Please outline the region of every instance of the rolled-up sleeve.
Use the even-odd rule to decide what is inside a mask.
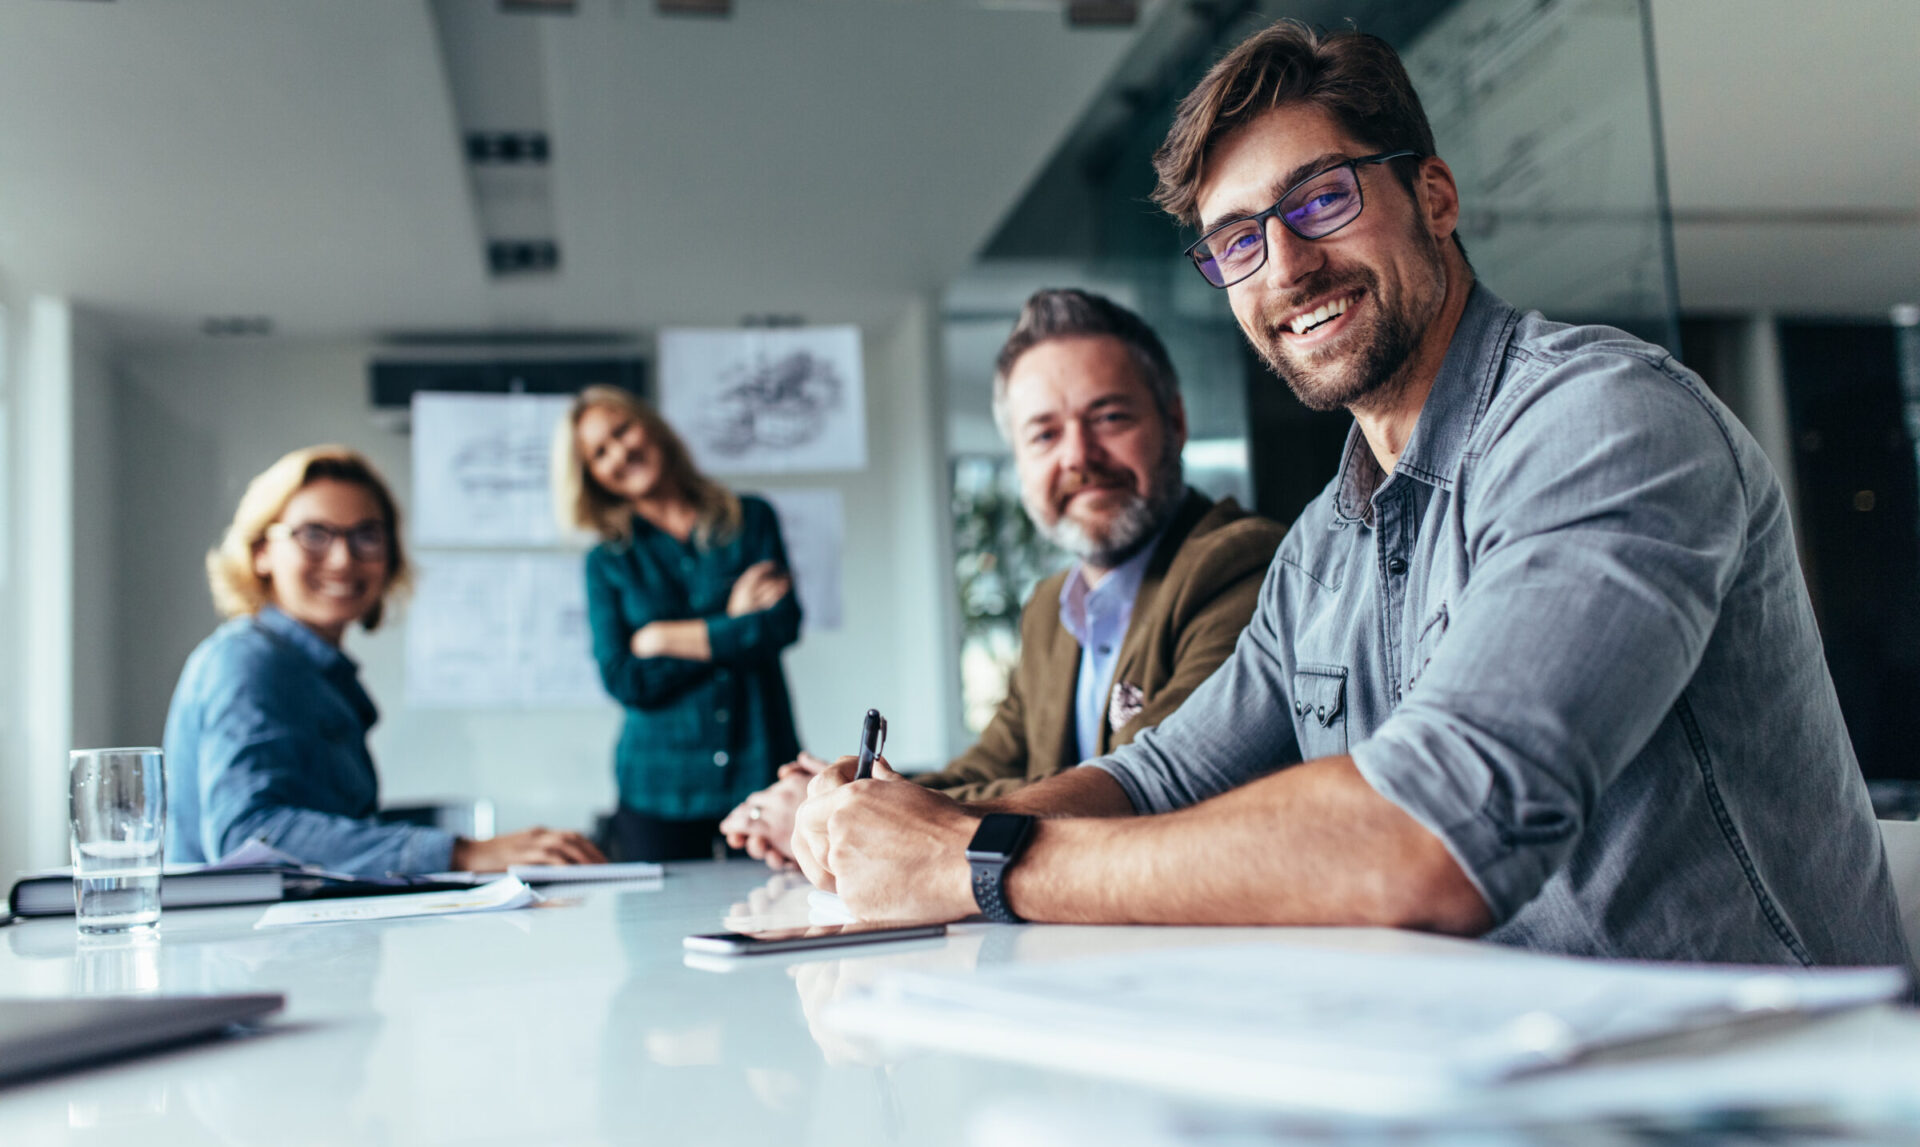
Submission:
[[[1109,755],[1084,763],[1113,775],[1138,813],[1163,813],[1198,803],[1299,760],[1298,741],[1289,717],[1290,696],[1276,626],[1280,562],[1272,563],[1260,591],[1260,603],[1227,660],[1198,686],[1172,714]]]
[[[1552,371],[1507,395],[1492,410],[1485,456],[1463,469],[1459,495],[1471,578],[1451,608],[1449,626],[1403,702],[1351,755],[1368,782],[1443,841],[1501,922],[1520,910],[1567,859],[1605,789],[1652,736],[1697,668],[1739,559],[1746,523],[1743,479],[1724,428],[1702,400],[1663,365],[1621,354],[1557,378]]]

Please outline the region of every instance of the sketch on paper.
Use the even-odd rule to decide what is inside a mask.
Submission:
[[[608,704],[592,655],[587,621],[582,556],[568,553],[485,554],[442,552],[418,555],[419,575],[415,596],[406,614],[406,700],[414,708],[581,707]]]
[[[701,469],[715,474],[858,470],[866,465],[863,373],[858,328],[841,326],[766,330],[666,330],[660,336],[661,413],[681,432]]]
[[[803,629],[820,631],[841,629],[843,621],[843,553],[845,541],[844,496],[836,489],[770,491],[762,495],[776,510],[798,599],[803,611]]]
[[[548,545],[560,540],[549,496],[549,457],[553,432],[572,400],[568,396],[420,393],[413,398],[412,447],[416,544],[424,546],[481,546]]]

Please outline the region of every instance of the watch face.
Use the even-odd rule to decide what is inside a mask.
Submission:
[[[1012,814],[995,813],[985,816],[966,850],[970,858],[977,856],[984,859],[1009,855],[1017,850],[1031,828],[1033,818]]]

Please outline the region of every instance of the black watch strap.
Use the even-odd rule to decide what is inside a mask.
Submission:
[[[995,813],[984,817],[965,853],[970,865],[974,899],[981,912],[988,920],[1004,923],[1025,923],[1024,919],[1014,912],[1006,901],[1004,890],[1004,873],[1024,849],[1032,833],[1035,817],[1017,814]]]

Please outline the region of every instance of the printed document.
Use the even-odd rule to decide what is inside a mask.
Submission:
[[[1279,1105],[1391,1115],[1428,1111],[1488,1086],[1579,1062],[1597,1051],[1753,1018],[1825,1011],[1897,998],[1908,990],[1903,968],[1812,970],[1612,962],[1464,948],[1460,954],[1363,952],[1273,944],[1138,952],[1036,965],[993,967],[970,975],[894,972],[828,1013],[830,1024],[852,1034],[1126,1078],[1167,1087]]]

